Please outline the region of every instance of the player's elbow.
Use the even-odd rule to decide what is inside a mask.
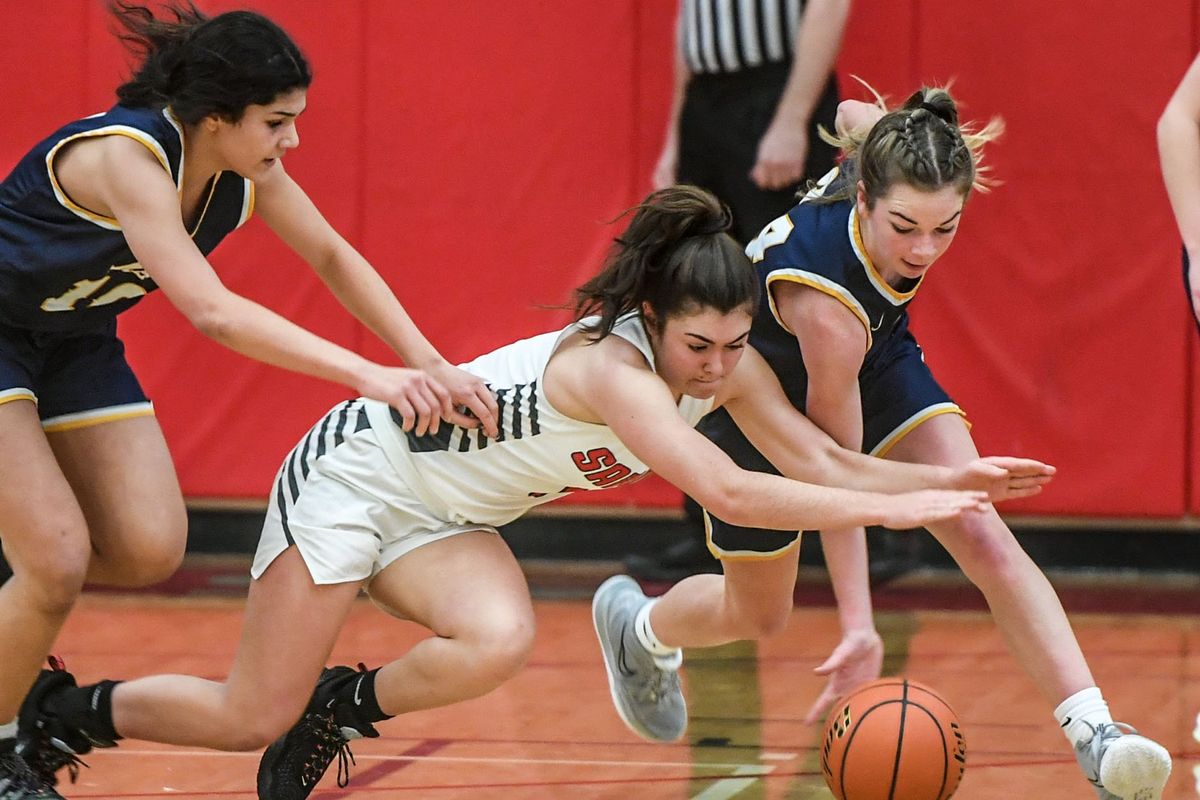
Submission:
[[[232,339],[237,323],[231,304],[220,298],[206,298],[193,302],[180,310],[197,330],[205,336],[225,345]]]
[[[751,475],[740,468],[733,467],[708,480],[703,492],[693,497],[711,514],[730,524],[751,527],[756,524],[755,504],[750,492],[746,491],[745,480]]]

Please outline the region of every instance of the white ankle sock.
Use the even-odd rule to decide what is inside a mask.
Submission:
[[[17,719],[14,718],[10,723],[0,725],[0,740],[12,738],[16,737],[18,730],[18,726]]]
[[[650,621],[650,612],[657,599],[652,599],[640,608],[634,620],[634,631],[639,641],[654,657],[655,661],[660,668],[673,670],[678,668],[682,662],[682,650],[664,645],[653,632]]]
[[[1065,700],[1055,709],[1054,714],[1069,741],[1075,746],[1090,739],[1096,726],[1113,723],[1108,706],[1098,687],[1092,687],[1076,693]]]

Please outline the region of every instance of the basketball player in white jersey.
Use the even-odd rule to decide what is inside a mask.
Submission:
[[[493,440],[466,428],[445,426],[423,436],[404,430],[387,404],[361,398],[338,405],[287,456],[278,475],[254,567],[241,645],[226,683],[170,674],[80,687],[64,670],[46,670],[22,710],[22,727],[45,748],[65,745],[78,753],[125,737],[226,750],[253,750],[269,744],[258,774],[260,798],[305,798],[350,738],[378,735],[372,725],[395,715],[483,695],[519,671],[533,644],[534,615],[523,573],[495,527],[567,493],[612,487],[654,471],[726,519],[790,532],[807,528],[879,525],[903,529],[984,509],[988,501],[1031,495],[1050,479],[1052,467],[1017,458],[980,459],[961,469],[890,463],[840,448],[790,405],[765,361],[745,344],[759,294],[753,270],[741,247],[727,235],[729,212],[709,194],[690,186],[658,191],[639,207],[602,272],[577,291],[580,320],[564,329],[510,344],[462,367],[487,382],[500,406],[501,431]],[[380,669],[324,668],[342,623],[363,586],[383,609],[428,627],[431,636]],[[773,626],[780,609],[722,604],[720,583],[708,582],[697,590],[692,634],[713,645]],[[786,477],[743,471],[691,426],[718,405],[726,407]],[[662,666],[645,650],[646,684],[675,681],[674,664]]]

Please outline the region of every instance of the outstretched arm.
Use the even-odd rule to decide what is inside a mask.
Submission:
[[[749,347],[731,380],[730,395],[724,405],[751,443],[787,477],[823,485],[890,493],[930,488],[984,490],[993,502],[1029,496],[1038,493],[1054,474],[1054,468],[1032,459],[1009,457],[978,458],[961,468],[891,461],[870,456],[841,446],[790,403],[771,368],[755,350]]]
[[[731,524],[782,530],[870,525],[904,528],[917,517],[952,518],[966,510],[980,508],[986,499],[984,493],[933,490],[892,495],[813,485],[777,476],[741,470],[727,455],[680,418],[675,402],[662,379],[634,361],[641,356],[615,357],[612,352],[622,345],[606,341],[589,348],[594,359],[589,369],[571,372],[575,397],[586,398],[592,412],[611,428],[620,440],[655,472]]]
[[[1190,66],[1164,110],[1157,124],[1157,138],[1163,179],[1190,264],[1191,303],[1194,313],[1200,318],[1200,55]]]
[[[302,189],[285,173],[280,172],[270,184],[259,189],[256,203],[260,215],[276,234],[309,264],[345,308],[397,353],[407,366],[422,370],[434,377],[450,394],[439,397],[443,415],[456,424],[472,426],[477,423],[456,411],[457,406],[467,407],[489,435],[495,435],[498,409],[494,398],[480,379],[450,365],[419,330],[388,285],[364,257],[333,229]]]
[[[96,197],[120,223],[127,242],[139,262],[172,303],[202,333],[237,352],[263,362],[346,385],[363,394],[390,403],[420,433],[436,429],[440,420],[449,417],[450,396],[437,380],[418,370],[383,367],[308,331],[268,309],[227,289],[184,229],[177,190],[171,178],[145,147],[127,137],[111,136],[91,142],[90,171],[86,177]]]

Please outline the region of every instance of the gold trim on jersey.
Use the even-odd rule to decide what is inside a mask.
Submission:
[[[887,456],[888,452],[903,438],[922,423],[936,416],[944,414],[957,414],[963,417],[969,428],[970,423],[966,421],[966,414],[956,403],[946,402],[933,405],[919,411],[911,416],[889,434],[867,454],[882,458]]]
[[[861,226],[856,205],[851,207],[848,223],[848,233],[852,247],[865,269],[868,279],[881,295],[895,306],[899,306],[912,298],[924,279],[924,274],[919,278],[911,290],[907,292],[899,292],[890,286],[879,272],[871,260],[861,236]]]
[[[23,388],[15,388],[1,391],[0,392],[0,405],[19,400],[30,400],[36,404],[37,400],[36,395],[30,390]]]
[[[80,139],[114,135],[126,136],[138,142],[152,152],[170,176],[171,169],[165,151],[159,143],[142,131],[125,125],[113,125],[72,135],[60,140],[46,155],[46,163],[49,180],[57,200],[62,206],[81,218],[106,229],[120,231],[121,227],[117,219],[99,214],[76,204],[64,191],[58,181],[53,164],[54,158],[65,145]]]
[[[844,287],[824,277],[808,271],[793,269],[779,269],[768,274],[766,281],[769,307],[778,324],[790,334],[796,335],[786,324],[779,314],[771,288],[772,283],[779,281],[798,283],[815,289],[834,298],[848,308],[863,325],[867,339],[866,352],[870,350],[873,340],[871,324],[866,311],[854,296]]]
[[[43,421],[43,429],[47,432],[59,432],[93,426],[137,417],[154,416],[153,404],[147,401],[103,408],[76,413],[60,415]]]
[[[236,227],[240,227],[253,215],[255,200],[255,186],[254,182],[248,179],[244,179],[243,205],[242,212]]]
[[[711,554],[720,561],[746,562],[769,561],[785,556],[790,550],[799,546],[802,538],[802,531],[797,531],[794,539],[778,549],[766,551],[740,550],[733,551],[720,548],[713,542],[711,518],[707,510],[702,509],[705,527],[706,545]],[[785,530],[778,533],[787,534]]]
[[[168,106],[162,109],[163,116],[175,130],[179,139],[180,148],[178,174],[176,181],[177,190],[182,206],[182,200],[186,160],[186,139],[185,128],[172,109]]]

